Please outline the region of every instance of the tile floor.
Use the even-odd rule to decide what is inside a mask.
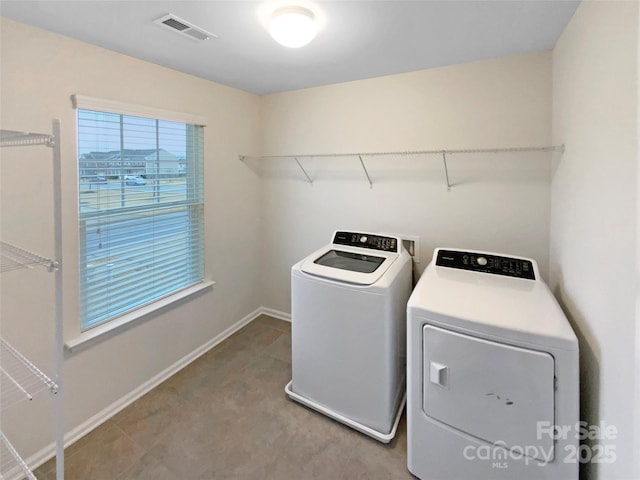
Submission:
[[[261,480],[350,479],[392,480],[414,478],[406,468],[406,425],[403,417],[396,437],[389,445],[384,445],[287,399],[282,389],[291,378],[291,350],[290,324],[267,316],[261,316],[71,446],[65,451],[65,480],[170,480],[257,479]],[[34,472],[39,480],[55,480],[53,460]]]

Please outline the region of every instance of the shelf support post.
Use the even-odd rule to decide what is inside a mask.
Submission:
[[[54,119],[52,127],[54,140],[53,149],[54,219],[54,228],[55,258],[52,266],[55,276],[55,313],[56,335],[56,367],[57,375],[55,380],[57,385],[57,393],[54,400],[55,418],[54,426],[56,441],[56,480],[64,480],[64,441],[65,427],[63,373],[64,367],[63,302],[62,286],[63,280],[61,267],[63,254],[62,241],[62,193],[61,140],[61,127],[59,119]]]

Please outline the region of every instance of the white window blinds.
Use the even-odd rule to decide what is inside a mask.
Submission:
[[[202,281],[204,274],[203,173],[203,127],[193,124],[78,107],[78,141],[80,262],[80,294],[81,328],[85,330]]]

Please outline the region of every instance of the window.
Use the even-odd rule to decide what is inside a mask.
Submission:
[[[79,194],[80,326],[83,331],[178,292],[203,280],[204,274],[203,173],[203,127],[195,124],[92,109],[77,104]]]

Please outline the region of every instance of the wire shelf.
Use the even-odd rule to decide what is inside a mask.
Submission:
[[[24,461],[2,432],[0,430],[0,480],[14,478],[25,478],[29,480],[37,480],[36,478]]]
[[[490,154],[513,153],[538,152],[556,152],[564,153],[566,146],[562,145],[523,147],[490,148],[460,149],[420,150],[396,151],[361,152],[343,153],[305,154],[294,155],[292,154],[255,156],[239,155],[239,161],[256,160],[281,159],[294,159],[296,163],[303,173],[309,183],[313,185],[313,181],[302,164],[298,159],[305,158],[358,158],[370,187],[373,188],[373,182],[363,158],[382,157],[390,156],[397,157],[409,157],[417,155],[440,155],[442,156],[447,188],[450,192],[452,185],[449,176],[449,172],[447,164],[447,155],[456,154]]]
[[[552,146],[513,147],[497,148],[456,149],[409,150],[403,151],[385,151],[363,152],[339,153],[294,154],[253,156],[249,155],[239,155],[239,159],[242,161],[249,159],[259,160],[268,159],[303,158],[324,158],[347,157],[364,157],[397,156],[432,155],[452,154],[505,153],[540,152],[564,151],[564,145]]]
[[[50,270],[57,268],[57,263],[54,261],[43,257],[5,242],[0,242],[0,246],[1,272],[5,272],[22,268],[32,268],[35,266],[45,266]]]
[[[7,342],[0,337],[0,401],[3,409],[21,401],[30,401],[39,393],[47,391],[57,393],[58,385]]]
[[[52,147],[55,143],[55,136],[50,134],[44,134],[5,130],[0,130],[0,147],[24,146],[41,145]]]

